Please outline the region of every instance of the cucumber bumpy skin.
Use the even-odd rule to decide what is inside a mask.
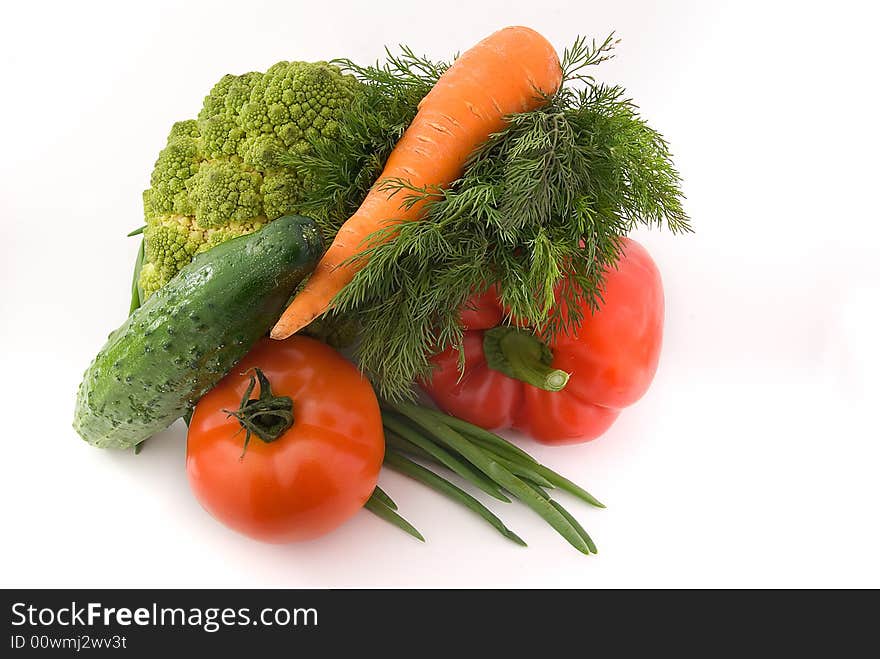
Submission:
[[[169,426],[222,378],[275,323],[294,289],[313,269],[322,252],[320,232],[313,219],[289,215],[274,221],[255,233],[228,241],[198,256],[141,306],[113,333],[85,373],[79,388],[73,426],[83,439],[98,447],[130,448]]]

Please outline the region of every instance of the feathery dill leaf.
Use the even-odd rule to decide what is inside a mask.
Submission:
[[[613,51],[621,40],[615,38],[615,33],[611,32],[600,45],[593,39],[588,42],[586,36],[578,36],[570,47],[565,48],[561,61],[562,77],[561,93],[565,93],[567,83],[578,81],[591,84],[595,79],[586,72],[589,67],[598,65],[615,57]]]
[[[372,234],[355,260],[365,265],[336,297],[330,319],[356,316],[362,328],[355,358],[384,398],[401,399],[412,395],[412,383],[430,374],[430,355],[449,346],[461,346],[463,334],[458,313],[469,297],[497,283],[505,308],[544,337],[575,331],[582,321],[581,305],[595,311],[602,302],[603,274],[621,255],[622,239],[634,226],[666,226],[674,232],[691,231],[682,203],[680,180],[664,138],[641,119],[638,109],[619,87],[597,84],[588,71],[612,57],[616,41],[613,34],[599,44],[579,37],[562,55],[563,85],[543,108],[509,117],[509,125],[470,155],[463,176],[446,189],[413,186],[408,180],[388,179],[380,183],[383,189],[400,197],[402,206],[424,204],[423,220],[386,228]],[[316,201],[338,200],[340,215],[331,222],[343,221],[360,203],[423,96],[446,68],[404,49],[400,55],[388,54],[386,64],[363,68],[346,61],[344,65],[378,94],[344,126],[341,144],[324,146],[302,166],[332,169],[344,163],[336,177],[318,187]],[[375,116],[379,96],[389,104]]]
[[[308,154],[291,152],[279,156],[280,164],[296,170],[307,183],[301,206],[303,212],[317,218],[329,245],[341,225],[354,213],[381,172],[388,156],[417,112],[418,104],[448,67],[444,62],[435,63],[416,55],[403,45],[399,56],[386,49],[386,63],[363,67],[345,58],[331,61],[344,72],[352,74],[364,84],[363,93],[356,97],[340,123],[340,133],[338,138],[319,140]]]

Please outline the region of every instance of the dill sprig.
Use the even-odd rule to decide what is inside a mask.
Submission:
[[[562,55],[564,85],[541,109],[510,116],[508,126],[471,154],[462,177],[446,189],[416,187],[404,179],[383,180],[383,189],[400,197],[402,205],[424,204],[423,220],[389,227],[372,234],[357,257],[365,265],[337,296],[329,320],[357,317],[361,330],[355,358],[384,398],[397,400],[411,396],[413,382],[430,374],[430,355],[449,346],[461,346],[463,334],[458,313],[469,297],[498,282],[501,298],[509,313],[545,337],[575,331],[584,318],[580,308],[597,309],[602,300],[603,272],[614,265],[621,254],[622,238],[636,226],[666,226],[674,232],[691,231],[683,206],[680,180],[665,140],[640,117],[637,107],[620,87],[596,83],[589,71],[611,57],[617,41],[612,34],[600,44],[580,37]],[[446,68],[403,48],[401,55],[388,54],[386,63],[363,68],[346,61],[342,65],[368,85],[367,99],[344,123],[340,142],[324,145],[298,165],[307,173],[319,173],[315,194],[338,201],[340,214],[330,223],[336,226],[353,212],[381,170],[382,164],[416,111],[417,104]]]
[[[341,226],[358,207],[381,172],[388,156],[416,114],[419,103],[449,65],[418,56],[408,47],[400,45],[401,53],[396,55],[386,48],[386,62],[363,67],[347,59],[332,60],[342,71],[356,76],[364,85],[362,94],[356,96],[340,125],[340,132],[337,138],[318,141],[309,153],[290,152],[279,157],[280,164],[298,171],[307,182],[304,197],[300,204],[302,211],[315,217],[321,225],[328,244]]]

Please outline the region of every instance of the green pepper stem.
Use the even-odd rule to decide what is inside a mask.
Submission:
[[[489,367],[506,375],[544,390],[555,392],[561,391],[568,384],[570,373],[551,367],[553,356],[549,348],[527,330],[506,326],[502,326],[485,331],[483,341],[484,356]]]

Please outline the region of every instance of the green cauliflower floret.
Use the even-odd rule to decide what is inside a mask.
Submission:
[[[221,227],[230,222],[243,222],[252,218],[265,216],[260,191],[264,179],[259,172],[251,169],[237,158],[234,158],[211,160],[202,163],[198,171],[187,183],[187,191],[194,207],[195,222],[199,227],[212,228]]]
[[[203,150],[208,158],[236,155],[246,136],[240,115],[242,109],[249,101],[254,85],[264,74],[251,72],[240,76],[226,75],[214,86],[204,100],[203,107],[198,116],[197,125],[202,137]]]
[[[354,78],[340,76],[337,68],[324,62],[311,64],[300,62],[280,62],[269,69],[253,86],[250,99],[241,109],[242,122],[249,137],[261,134],[275,136],[285,147],[302,152],[307,151],[311,142],[320,136],[332,138],[339,134],[338,118],[357,92],[358,84]]]
[[[192,208],[187,191],[187,183],[198,171],[203,160],[201,153],[195,120],[175,123],[171,130],[166,146],[160,153],[151,176],[151,188],[144,193],[145,214],[148,221],[153,216],[173,213],[188,214]]]
[[[224,76],[208,93],[196,120],[175,122],[151,174],[150,189],[144,192],[145,252],[139,283],[146,299],[168,281],[196,255],[226,240],[248,233],[279,217],[297,212],[308,181],[295,171],[279,164],[279,155],[290,153],[308,154],[316,140],[338,136],[340,119],[363,89],[360,82],[326,62],[279,62],[263,73]]]

